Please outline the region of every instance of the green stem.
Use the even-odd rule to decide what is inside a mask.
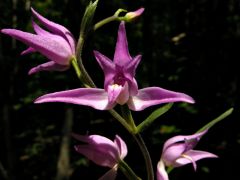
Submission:
[[[150,180],[154,180],[154,174],[152,164],[151,158],[147,148],[140,134],[132,134],[134,138],[138,144],[138,145],[140,148],[144,157],[145,162],[147,170],[148,176],[148,178],[146,179]]]
[[[131,133],[134,134],[136,134],[137,130],[137,127],[136,126],[130,110],[127,105],[122,105],[121,108],[123,118],[127,121],[128,125],[131,127],[132,131]]]
[[[104,25],[110,22],[117,20],[118,18],[118,17],[114,15],[112,16],[111,16],[102,20],[95,24],[93,30],[95,31]]]
[[[130,180],[141,180],[141,178],[137,176],[134,172],[128,165],[125,161],[121,160],[123,161],[118,162],[120,163],[118,164],[120,169],[126,177]]]
[[[113,109],[109,110],[108,110],[112,116],[120,122],[129,132],[130,133],[132,134],[133,130],[132,129],[124,118],[120,115]]]

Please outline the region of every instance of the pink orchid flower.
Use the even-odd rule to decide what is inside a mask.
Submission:
[[[201,138],[207,131],[208,130],[206,130],[199,133],[187,136],[183,136],[181,135],[171,138],[165,142],[163,149],[162,155],[160,161],[158,162],[157,169],[157,179],[160,180],[169,180],[168,175],[165,169],[165,166],[174,167],[179,167],[187,164],[192,163],[195,171],[197,167],[196,162],[197,161],[201,159],[208,158],[216,158],[217,156],[211,153],[205,151],[193,150],[193,149]]]
[[[118,166],[119,161],[123,160],[127,154],[128,151],[125,143],[117,134],[115,137],[114,142],[109,139],[105,137],[98,135],[93,135],[85,136],[81,135],[73,134],[73,137],[78,140],[86,144],[77,145],[76,144],[75,149],[78,153],[82,154],[92,161],[98,165],[111,168],[108,172],[101,177],[100,180],[113,180],[116,178]]]
[[[127,104],[131,110],[139,111],[151,106],[163,103],[177,102],[179,101],[191,103],[194,103],[194,100],[189,96],[183,93],[176,92],[167,90],[159,87],[150,87],[138,90],[138,86],[136,81],[134,77],[135,75],[135,71],[141,59],[141,54],[133,58],[129,54],[125,28],[125,23],[121,21],[118,32],[118,37],[114,57],[112,61],[98,51],[94,51],[95,56],[99,64],[103,70],[105,75],[104,89],[96,88],[81,88],[70,90],[57,92],[44,95],[36,99],[34,103],[57,102],[72,103],[74,104],[90,106],[96,109],[101,110],[106,110],[111,109],[117,104],[124,105],[122,104]]]
[[[38,51],[45,56],[50,60],[49,62],[39,65],[33,68],[29,72],[29,74],[33,74],[42,71],[63,71],[68,69],[70,65],[70,61],[75,55],[75,41],[72,34],[63,26],[53,22],[45,18],[38,13],[32,8],[31,9],[32,13],[35,18],[39,20],[39,21],[45,28],[49,30],[49,32],[43,29],[32,20],[32,25],[34,30],[36,34],[25,32],[15,29],[2,29],[1,32],[14,38],[24,43],[30,47],[22,52],[22,55]]]

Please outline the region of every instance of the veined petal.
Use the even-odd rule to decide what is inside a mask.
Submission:
[[[162,88],[156,87],[148,87],[150,88],[146,88],[139,90],[137,95],[135,96],[131,96],[133,97],[129,100],[128,105],[131,110],[139,111],[151,106],[164,103],[177,102],[181,101],[182,102],[194,103],[194,100],[189,96],[183,93],[176,92],[167,90]]]
[[[5,34],[9,35],[18,40],[21,41],[44,55],[51,60],[56,62],[59,64],[65,65],[69,64],[69,60],[72,55],[72,54],[67,43],[64,39],[59,36],[54,35],[50,35],[42,36],[29,33],[14,29],[2,29],[1,32]]]
[[[44,95],[40,97],[35,100],[35,103],[57,102],[71,103],[74,104],[90,106],[96,109],[101,110],[111,109],[115,104],[112,103],[112,104],[108,102],[108,97],[107,92],[104,91],[106,90],[95,88],[80,88],[78,89],[70,90],[57,92]]]
[[[194,170],[196,170],[196,163],[194,166],[194,162],[195,162],[201,159],[208,158],[216,158],[219,156],[215,156],[217,155],[204,151],[194,150],[190,150],[186,152],[185,151],[184,155],[178,158],[175,163],[176,167],[185,165],[191,163],[193,163],[194,167]],[[187,158],[188,157],[190,158]]]
[[[38,72],[43,71],[64,71],[68,69],[69,69],[69,65],[62,65],[58,64],[53,61],[49,61],[49,62],[39,65],[31,69],[30,70],[28,73],[30,75],[31,75]]]
[[[108,173],[106,173],[101,177],[97,180],[115,180],[117,175],[117,169],[118,169],[117,165],[115,166],[108,171],[106,172]]]
[[[31,9],[31,10],[33,14],[47,29],[52,32],[61,36],[65,39],[66,39],[69,44],[70,48],[71,46],[72,54],[75,54],[75,41],[72,34],[71,33],[68,29],[61,25],[51,21],[47,19],[41,15],[32,8]]]
[[[120,156],[121,160],[123,160],[127,154],[128,152],[127,146],[125,142],[122,140],[120,136],[116,135],[115,138],[114,142],[118,148],[118,149]]]
[[[129,53],[128,46],[127,38],[126,36],[125,23],[122,21],[119,26],[118,35],[115,51],[114,58],[114,63],[120,66],[123,66],[130,62],[132,59]]]
[[[162,160],[160,160],[157,165],[157,180],[169,180],[167,172],[166,172],[164,164]]]
[[[104,85],[104,89],[107,90],[109,85],[113,83],[112,82],[116,72],[115,69],[115,65],[110,59],[99,52],[98,51],[94,51],[94,54],[97,61],[104,72],[105,78]]]
[[[195,139],[200,140],[200,138],[208,131],[206,130],[204,131],[202,131],[202,132],[191,135],[181,135],[175,136],[169,139],[164,143],[163,152],[170,146],[171,146],[176,143],[183,142],[181,143],[185,144],[184,142],[187,140],[191,139]]]

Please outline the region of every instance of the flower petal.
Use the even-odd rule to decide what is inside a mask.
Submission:
[[[164,143],[163,152],[170,146],[171,146],[176,143],[183,142],[190,139],[197,139],[199,141],[202,136],[208,131],[206,130],[204,131],[202,131],[202,132],[191,135],[181,135],[175,136],[169,139]]]
[[[188,164],[193,162],[191,161],[195,162],[201,159],[208,158],[215,158],[219,157],[214,154],[204,151],[195,150],[191,150],[189,151],[184,153],[185,156],[186,154],[186,156],[191,158],[192,160],[192,161],[188,158],[184,158],[186,157],[182,156],[176,160],[176,166],[182,166]],[[196,166],[194,166],[194,170],[196,170]]]
[[[110,104],[108,101],[108,97],[106,92],[104,91],[106,90],[95,88],[78,88],[80,89],[76,89],[63,91],[47,94],[40,97],[35,100],[35,103],[57,102],[71,103],[74,104],[90,106],[96,109],[101,110],[111,109],[115,104]]]
[[[115,64],[108,58],[99,52],[98,51],[94,51],[94,54],[97,61],[104,72],[105,78],[104,85],[104,89],[107,90],[109,85],[111,85],[113,83],[113,79],[116,73],[115,70]]]
[[[167,172],[166,172],[164,164],[162,160],[160,160],[157,165],[157,180],[169,180]]]
[[[30,75],[31,75],[38,72],[43,71],[64,71],[68,69],[69,69],[69,65],[62,65],[58,64],[53,61],[51,61],[46,63],[45,63],[37,66],[31,69],[30,70],[28,73]]]
[[[106,166],[111,168],[115,165],[116,165],[120,157],[120,156],[117,145],[114,142],[107,138],[103,136],[97,135],[89,135],[91,136],[86,135],[84,136],[73,133],[72,136],[76,139],[82,142],[87,143],[87,145],[79,145],[75,146],[76,151],[84,155],[91,160],[97,164],[102,166]]]
[[[132,59],[129,53],[128,46],[127,38],[126,36],[125,23],[122,21],[119,26],[118,35],[115,51],[114,58],[114,63],[120,66],[123,66],[130,62]]]
[[[130,109],[132,110],[139,111],[151,106],[164,103],[175,102],[181,101],[183,102],[194,103],[194,100],[189,96],[183,93],[176,92],[167,90],[162,88],[156,87],[148,87],[150,88],[146,88],[139,90],[137,95],[132,97],[128,103]]]
[[[52,34],[47,31],[43,29],[37,24],[33,21],[32,20],[32,24],[34,31],[37,33],[35,34],[42,35],[49,35]]]
[[[99,144],[98,146],[94,145],[95,146],[87,145],[78,145],[74,146],[76,151],[81,154],[82,154],[92,161],[98,165],[106,167],[110,167],[110,168],[114,167],[117,163],[117,162],[114,156],[113,157],[113,152],[111,152],[112,148],[109,144]],[[117,152],[118,151],[114,152],[117,153]]]
[[[107,89],[108,95],[108,101],[112,103],[117,102],[117,100],[123,88],[122,86],[115,84],[108,86],[108,91]]]
[[[75,41],[73,37],[73,36],[68,29],[61,25],[51,21],[47,19],[41,15],[32,8],[31,9],[31,10],[34,16],[48,29],[55,34],[57,34],[61,36],[68,41],[70,48],[71,46],[72,54],[75,54]]]
[[[115,138],[114,142],[118,148],[118,149],[120,156],[121,160],[123,160],[126,156],[128,152],[127,146],[125,142],[122,140],[120,136],[116,135]]]
[[[2,29],[1,32],[5,34],[9,35],[18,40],[21,41],[44,55],[49,59],[59,64],[65,65],[69,64],[69,60],[72,55],[65,40],[59,36],[54,35],[50,35],[42,36],[29,33],[14,29]]]
[[[141,55],[139,55],[135,57],[131,61],[127,66],[123,68],[124,77],[128,80],[130,95],[133,96],[135,96],[138,92],[138,86],[136,81],[135,78],[134,79],[136,69],[141,59]]]
[[[165,162],[166,166],[174,166],[176,159],[177,159],[181,156],[185,149],[185,144],[183,143],[177,143],[173,144],[164,150],[162,153],[161,159]]]
[[[108,171],[101,177],[97,180],[115,180],[117,175],[117,166],[115,166]]]

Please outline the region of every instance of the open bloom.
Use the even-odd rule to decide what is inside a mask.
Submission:
[[[32,20],[32,25],[34,30],[36,34],[25,32],[15,29],[2,29],[1,32],[10,36],[24,43],[30,47],[20,54],[24,54],[31,53],[37,51],[47,57],[50,61],[46,63],[37,66],[33,68],[29,71],[29,75],[41,71],[63,71],[69,68],[70,64],[70,60],[75,56],[75,41],[72,34],[64,27],[45,18],[38,13],[32,8],[31,8],[33,16],[47,29],[49,30],[49,32],[43,29]]]
[[[189,96],[185,94],[167,90],[162,88],[156,87],[150,87],[138,90],[138,86],[136,81],[134,77],[135,75],[135,71],[141,59],[141,55],[136,55],[138,56],[132,58],[129,53],[128,49],[128,45],[126,37],[125,27],[125,23],[121,21],[118,32],[118,37],[114,56],[113,61],[108,58],[99,52],[98,51],[94,51],[95,56],[99,64],[103,70],[105,76],[104,89],[94,88],[81,88],[70,90],[52,93],[44,95],[35,100],[35,103],[56,102],[62,102],[90,106],[96,109],[103,110],[109,109],[113,108],[116,104],[122,105],[127,103],[131,110],[139,111],[151,106],[163,103],[176,102],[181,101],[190,103],[194,103],[194,100]]]
[[[82,142],[86,144],[77,145],[76,144],[75,149],[78,153],[82,154],[92,161],[98,165],[111,168],[107,173],[100,178],[102,180],[111,180],[115,179],[117,173],[118,165],[119,161],[123,160],[127,154],[127,147],[124,141],[117,135],[115,137],[114,142],[109,139],[105,137],[99,135],[95,135],[85,136],[81,135],[73,134],[73,137]]]
[[[183,136],[181,135],[171,138],[165,142],[163,149],[161,158],[157,166],[157,179],[160,180],[168,180],[168,175],[165,169],[165,166],[176,167],[182,166],[191,163],[192,163],[195,171],[197,167],[196,162],[197,161],[206,158],[216,158],[217,156],[211,153],[205,151],[193,150],[193,149],[196,145],[200,139],[207,131],[204,131],[199,133],[187,136]]]

